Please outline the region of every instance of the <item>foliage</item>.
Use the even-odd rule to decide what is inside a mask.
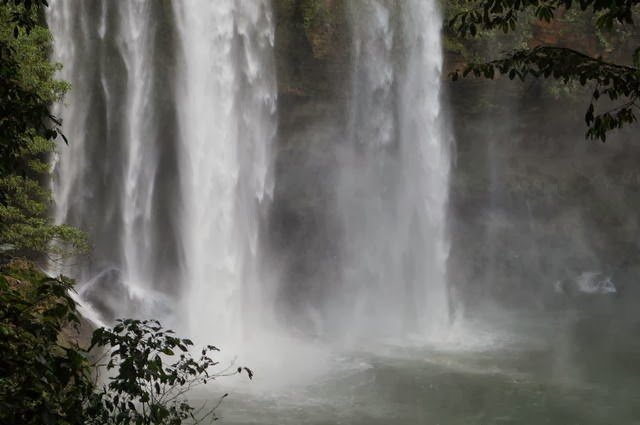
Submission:
[[[0,269],[0,384],[0,424],[110,425],[177,425],[187,421],[197,423],[216,419],[215,410],[226,394],[216,404],[195,408],[184,398],[187,392],[216,378],[245,372],[251,379],[254,373],[246,367],[217,371],[218,362],[212,359],[211,353],[219,350],[215,346],[206,346],[197,358],[192,355],[193,344],[190,340],[176,337],[172,331],[163,329],[157,321],[119,320],[114,329],[102,328],[95,330],[88,351],[61,337],[65,328],[81,324],[75,302],[70,296],[73,282],[64,278],[50,278],[26,261],[15,260]],[[104,354],[101,359],[90,363],[91,349]],[[102,386],[96,380],[100,371],[107,373]]]
[[[454,80],[471,75],[478,77],[493,78],[498,74],[507,75],[512,79],[517,77],[523,80],[528,76],[559,79],[565,83],[578,82],[582,85],[592,85],[592,98],[584,119],[588,126],[587,137],[605,140],[608,131],[636,122],[640,95],[640,47],[635,49],[628,65],[605,61],[600,57],[593,57],[569,47],[551,46],[541,46],[518,49],[497,60],[470,63],[462,71],[458,70],[451,74]],[[583,0],[576,2],[569,0],[465,0],[466,7],[449,20],[449,29],[461,36],[477,36],[480,31],[500,29],[505,33],[515,30],[520,18],[531,14],[540,21],[549,22],[555,19],[558,12],[578,8],[584,13],[592,13],[596,18],[596,28],[601,31],[610,31],[620,26],[633,24],[634,11],[640,0],[619,1],[615,0]],[[597,114],[598,101],[608,97],[609,104],[613,103],[613,107]]]
[[[582,11],[590,10],[598,16],[598,24],[600,28],[612,29],[615,22],[623,24],[633,24],[633,7],[640,2],[636,0],[619,1],[609,0],[581,0],[577,2],[570,0],[490,0],[478,2],[474,0],[468,0],[471,7],[453,17],[449,25],[462,35],[468,35],[475,36],[479,27],[490,30],[496,28],[500,29],[506,33],[515,29],[520,15],[532,9],[538,19],[550,22],[554,17],[554,13],[560,9],[568,10],[577,4]]]
[[[468,61],[480,61],[484,59],[486,51],[501,51],[519,48],[526,47],[527,41],[531,39],[531,26],[523,23],[517,30],[506,34],[500,31],[480,28],[475,37],[466,37],[462,34],[455,31],[453,27],[447,26],[443,27],[443,47],[446,52],[452,52],[461,55],[461,59]],[[460,14],[471,11],[471,6],[466,0],[441,0],[441,5],[444,15],[444,19],[448,22]]]
[[[28,34],[37,24],[37,20],[39,16],[39,13],[43,8],[48,6],[48,2],[45,0],[2,0],[0,4],[1,6],[13,5],[11,16],[14,27],[13,31],[16,38],[19,36],[20,29],[24,29]]]
[[[69,295],[72,283],[68,279],[48,277],[26,262],[15,261],[0,269],[0,365],[0,424],[54,424],[59,425],[84,424],[83,406],[86,399],[92,394],[93,386],[89,377],[88,363],[77,346],[60,343],[59,335],[65,326],[80,324],[74,301]]]
[[[52,200],[50,192],[43,184],[50,172],[48,162],[49,156],[55,148],[54,140],[60,133],[59,129],[60,121],[48,114],[50,104],[61,99],[69,84],[54,79],[54,74],[61,66],[57,64],[51,64],[48,59],[51,47],[51,36],[47,29],[35,24],[35,12],[31,2],[24,2],[23,6],[8,5],[6,1],[0,4],[0,253],[33,257],[50,252],[51,241],[60,241],[53,250],[54,254],[66,253],[68,248],[75,252],[85,251],[87,246],[82,233],[68,226],[58,226],[51,224],[48,214]]]
[[[23,159],[26,145],[35,137],[51,140],[55,139],[59,133],[59,120],[49,114],[50,103],[60,100],[68,88],[67,84],[53,78],[54,73],[60,69],[60,65],[50,63],[48,59],[51,48],[51,36],[47,29],[34,23],[33,11],[28,13],[20,7],[10,6],[5,2],[0,5],[0,94],[2,101],[0,108],[0,171],[3,175],[9,172],[18,173],[24,170],[26,164],[30,159]],[[20,17],[20,27],[15,23],[16,16],[30,15],[30,19]],[[28,25],[21,31],[22,25]]]
[[[184,397],[186,393],[219,377],[245,372],[252,378],[253,372],[245,367],[219,372],[214,370],[219,363],[210,357],[210,353],[218,351],[216,347],[209,345],[202,349],[199,357],[194,358],[190,350],[193,346],[192,340],[175,337],[171,330],[164,330],[158,321],[150,320],[143,321],[127,319],[117,321],[117,325],[112,329],[101,328],[94,332],[91,346],[108,348],[108,362],[101,365],[108,371],[115,371],[115,375],[109,378],[109,382],[102,390],[91,412],[88,424],[111,424],[115,425],[144,424],[180,424],[187,419],[193,423],[201,423],[207,420],[215,420],[215,410],[227,393],[213,406],[204,405],[198,409],[189,404]]]

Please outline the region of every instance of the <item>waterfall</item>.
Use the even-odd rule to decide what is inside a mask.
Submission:
[[[348,135],[339,149],[341,159],[338,210],[343,222],[343,270],[342,297],[350,301],[342,306],[355,334],[391,336],[410,335],[436,340],[446,328],[449,313],[446,280],[446,263],[448,252],[446,217],[449,169],[449,142],[443,130],[440,96],[440,77],[442,66],[440,15],[434,0],[410,0],[399,2],[374,0],[366,2],[352,1],[351,6],[353,33],[352,89]]]
[[[266,327],[274,316],[287,328],[294,318],[275,299],[300,305],[295,311],[306,310],[315,335],[325,335],[335,329],[348,335],[437,337],[448,322],[446,267],[448,245],[446,219],[449,165],[449,142],[443,130],[440,91],[442,61],[439,12],[433,0],[379,1],[349,1],[352,30],[351,88],[346,130],[336,149],[336,205],[314,205],[315,209],[335,210],[340,234],[327,235],[335,242],[336,280],[312,283],[322,290],[304,292],[269,282],[263,226],[274,186],[272,150],[276,133],[275,26],[270,0],[158,0],[102,1],[55,0],[47,15],[55,40],[54,60],[64,63],[61,77],[72,84],[71,94],[57,110],[70,143],[56,158],[53,186],[56,221],[74,224],[88,233],[95,250],[79,267],[80,295],[108,320],[124,316],[158,318],[199,340],[226,341]]]
[[[175,2],[184,58],[178,72],[181,80],[177,99],[182,125],[183,156],[181,166],[184,171],[183,189],[186,212],[182,218],[185,248],[185,280],[190,287],[185,306],[194,336],[206,336],[212,323],[233,334],[241,331],[242,318],[250,314],[259,316],[261,293],[264,288],[258,281],[258,214],[260,203],[271,193],[273,185],[270,179],[270,146],[275,134],[276,90],[272,59],[274,36],[272,17],[267,8],[268,1],[238,0],[216,1],[203,0],[196,2]]]
[[[55,176],[53,183],[56,221],[73,224],[86,231],[94,248],[89,260],[82,262],[78,277],[81,297],[110,318],[125,316],[160,318],[194,336],[216,341],[239,332],[246,326],[247,310],[255,314],[266,296],[257,283],[260,266],[260,217],[272,193],[271,146],[275,135],[276,88],[273,58],[274,28],[270,0],[144,0],[110,1],[54,0],[49,8],[48,21],[55,39],[54,60],[65,64],[60,76],[71,83],[72,91],[56,112],[64,119],[64,130],[70,142],[54,160]]]

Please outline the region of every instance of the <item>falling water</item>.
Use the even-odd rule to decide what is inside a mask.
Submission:
[[[257,279],[260,263],[259,252],[260,215],[272,192],[270,151],[275,132],[275,77],[272,55],[274,32],[269,0],[113,1],[58,0],[51,3],[48,19],[56,41],[54,58],[65,65],[61,77],[71,82],[73,89],[58,112],[64,119],[64,128],[70,143],[56,160],[56,177],[53,184],[57,221],[71,223],[88,232],[94,251],[79,275],[82,296],[109,317],[126,316],[159,317],[197,337],[219,340],[242,330],[246,311],[257,312],[262,302]]]
[[[356,334],[411,335],[431,339],[440,337],[448,320],[448,305],[445,270],[447,256],[446,209],[449,168],[448,140],[443,133],[440,99],[440,76],[442,65],[440,38],[440,20],[435,1],[411,0],[403,2],[378,1],[352,2],[353,42],[353,64],[351,114],[348,140],[340,149],[342,160],[338,208],[344,220],[344,289],[352,303],[347,306]]]
[[[242,318],[250,314],[259,315],[262,285],[258,282],[258,215],[260,203],[272,192],[272,184],[269,179],[270,149],[275,132],[275,81],[271,56],[274,40],[272,17],[267,7],[268,1],[222,1],[214,3],[204,0],[197,4],[177,2],[178,26],[181,32],[184,61],[179,72],[181,83],[178,101],[182,125],[183,160],[180,167],[184,172],[183,189],[186,211],[183,217],[186,280],[191,289],[185,299],[191,329],[204,338],[213,322],[226,332],[241,332]]]
[[[151,2],[107,2],[56,1],[51,5],[49,20],[55,39],[55,58],[65,65],[62,78],[71,82],[73,89],[59,114],[64,118],[66,134],[71,141],[69,148],[62,149],[56,165],[56,178],[53,187],[56,204],[56,220],[76,225],[89,233],[94,250],[90,262],[83,265],[79,280],[84,283],[80,293],[108,315],[124,315],[152,313],[166,306],[163,293],[171,292],[172,281],[177,278],[179,250],[177,220],[167,209],[168,198],[179,204],[176,168],[175,130],[177,126],[174,107],[163,102],[171,98],[172,83],[166,71],[154,65],[155,61],[169,61],[167,53],[162,51],[162,26],[151,22],[166,20],[166,11]]]
[[[72,83],[73,89],[60,110],[71,145],[57,157],[54,188],[57,221],[71,223],[87,231],[95,250],[80,269],[81,295],[108,319],[118,316],[156,316],[200,339],[223,341],[248,331],[256,323],[264,325],[276,305],[270,293],[280,289],[266,281],[261,226],[272,191],[271,153],[276,131],[276,88],[273,56],[274,24],[269,0],[113,1],[56,0],[51,6],[48,19],[56,41],[54,58],[65,65],[62,77]],[[345,329],[347,334],[436,337],[449,320],[445,268],[447,254],[446,209],[449,165],[448,142],[443,132],[439,82],[442,65],[439,14],[434,1],[410,0],[400,2],[373,0],[350,2],[353,43],[352,86],[346,135],[338,150],[337,211],[343,234],[337,251],[340,282],[327,282],[321,311],[308,312],[319,329]]]

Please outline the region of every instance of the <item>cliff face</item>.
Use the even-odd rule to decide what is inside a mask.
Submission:
[[[330,236],[339,234],[333,214],[334,194],[332,187],[334,183],[335,145],[343,136],[345,108],[344,97],[349,85],[350,42],[347,3],[339,0],[278,0],[273,2],[276,15],[276,65],[278,77],[278,100],[279,122],[276,158],[276,181],[273,206],[270,216],[270,245],[275,247],[275,256],[282,264],[282,301],[277,310],[289,317],[295,317],[296,313],[287,309],[305,309],[304,300],[322,298],[317,292],[323,290],[322,282],[335,281],[337,241]],[[307,323],[297,323],[301,327],[309,327]]]
[[[463,299],[490,298],[512,307],[551,308],[567,301],[557,283],[574,282],[586,273],[599,272],[603,280],[609,277],[625,300],[636,291],[635,276],[639,270],[640,253],[636,239],[639,224],[637,214],[639,173],[635,165],[640,158],[640,149],[632,129],[618,134],[605,144],[584,139],[583,112],[587,99],[557,100],[545,94],[546,88],[540,84],[498,83],[472,83],[451,88],[458,154],[451,181],[450,210],[452,244],[449,273],[451,282],[456,285]],[[466,114],[457,101],[460,97],[471,97],[496,106]]]
[[[444,100],[456,141],[450,188],[450,232],[449,281],[463,302],[481,297],[507,306],[551,308],[566,301],[556,282],[576,281],[585,273],[598,272],[610,277],[620,293],[636,292],[634,276],[640,269],[640,249],[634,237],[640,229],[638,217],[640,173],[635,165],[640,159],[640,147],[632,129],[618,134],[605,144],[585,140],[583,115],[589,91],[550,82],[473,81],[449,82],[445,74],[461,66],[469,57],[488,57],[517,46],[547,43],[566,45],[591,53],[626,56],[610,45],[631,46],[638,34],[617,32],[606,37],[594,30],[592,19],[570,14],[550,24],[534,23],[509,36],[491,35],[468,43],[445,34]],[[340,255],[334,235],[339,233],[332,207],[334,148],[345,134],[346,101],[349,95],[351,45],[347,2],[338,0],[276,0],[277,27],[276,50],[280,102],[275,203],[271,216],[274,242],[280,247],[278,254],[286,259],[285,282],[302,293],[319,290],[316,282],[334,279],[335,257]]]
[[[280,94],[284,95],[308,97],[325,97],[330,94],[335,94],[345,88],[343,74],[348,67],[350,52],[350,44],[347,2],[340,0],[275,0],[274,5],[276,20],[276,59]]]
[[[640,252],[636,237],[639,225],[636,207],[640,200],[637,183],[639,174],[634,165],[640,157],[640,147],[633,128],[614,134],[606,144],[585,140],[584,116],[591,92],[589,87],[569,86],[553,81],[512,82],[503,78],[495,81],[471,80],[447,84],[457,146],[456,164],[452,176],[450,202],[452,246],[449,271],[450,279],[463,300],[490,299],[507,306],[538,308],[553,308],[572,301],[562,288],[567,282],[575,282],[590,273],[599,273],[599,282],[611,278],[625,308],[631,308],[632,295],[638,291],[634,276],[639,272]],[[461,54],[449,51],[449,68],[456,67],[468,57],[494,58],[502,51],[524,46],[551,45],[568,47],[593,55],[624,63],[628,61],[640,37],[638,30],[617,28],[607,34],[596,29],[594,17],[573,10],[559,12],[556,19],[550,23],[531,20],[511,35],[489,34],[474,42],[462,41],[466,48]]]

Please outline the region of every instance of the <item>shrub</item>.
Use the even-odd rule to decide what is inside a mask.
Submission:
[[[148,425],[157,424],[178,425],[187,420],[195,424],[216,419],[215,410],[227,394],[223,395],[215,404],[196,409],[185,399],[185,394],[197,387],[217,378],[245,372],[252,378],[253,372],[245,367],[217,371],[218,362],[209,357],[211,353],[218,351],[216,347],[209,345],[202,349],[198,358],[192,355],[193,341],[174,336],[173,331],[163,329],[157,320],[119,320],[113,329],[101,328],[94,332],[90,348],[101,347],[108,349],[105,355],[108,361],[97,365],[115,373],[97,395],[90,409],[88,425]]]
[[[64,326],[80,324],[75,303],[69,295],[73,282],[63,278],[52,278],[45,275],[26,262],[14,261],[0,270],[0,384],[0,424],[54,424],[59,425],[84,424],[84,403],[93,392],[88,363],[79,348],[73,344],[63,344],[59,337]]]
[[[210,356],[219,349],[209,344],[194,357],[192,341],[174,335],[173,331],[164,329],[156,320],[119,320],[113,329],[101,328],[94,331],[90,348],[86,350],[63,338],[65,328],[81,324],[76,304],[69,294],[74,282],[63,277],[53,278],[47,276],[30,263],[16,260],[0,268],[0,395],[0,424],[41,425],[178,425],[184,422],[199,423],[216,420],[215,410],[226,395],[213,404],[195,408],[186,400],[186,393],[219,377],[245,373],[252,379],[253,372],[246,367],[218,369],[219,363]],[[90,353],[103,353],[96,362],[89,362]],[[99,372],[104,374],[101,385],[97,381]]]

